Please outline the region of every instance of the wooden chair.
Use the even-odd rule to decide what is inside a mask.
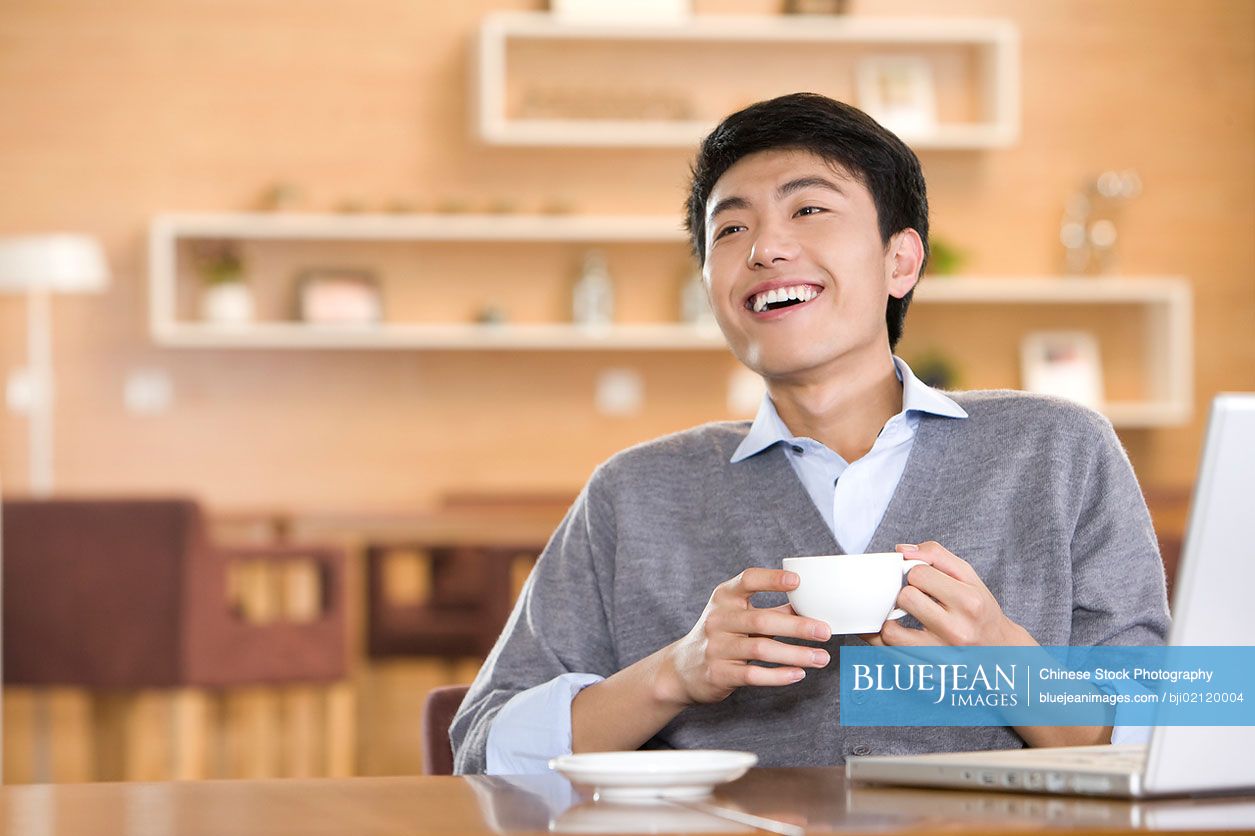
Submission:
[[[423,710],[423,774],[434,775],[453,775],[453,756],[449,735],[449,731],[453,718],[469,690],[468,685],[453,685],[434,689],[428,693]]]
[[[1153,519],[1165,571],[1168,599],[1172,600],[1176,575],[1184,540],[1192,496],[1192,489],[1179,487],[1148,487],[1143,491]]]
[[[521,549],[486,546],[438,546],[409,542],[371,542],[365,547],[367,582],[367,648],[370,658],[409,657],[423,656],[445,659],[486,656],[504,625],[512,605],[509,566]],[[389,583],[388,563],[399,558],[413,558],[421,554],[413,569],[428,576],[416,591],[417,595],[398,596]]]
[[[370,658],[406,657],[453,658],[486,656],[502,629],[527,574],[573,499],[568,493],[466,492],[445,495],[439,510],[410,519],[407,532],[386,539],[371,538],[365,545],[368,604],[367,613],[367,647]]]

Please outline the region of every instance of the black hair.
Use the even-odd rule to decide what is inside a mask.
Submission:
[[[920,267],[921,274],[928,257],[928,210],[926,186],[918,158],[906,144],[859,109],[815,93],[794,93],[751,105],[725,118],[702,142],[692,168],[691,186],[686,205],[686,225],[698,263],[705,263],[705,205],[718,179],[739,160],[753,153],[770,150],[797,150],[809,152],[838,165],[869,190],[875,206],[882,245],[887,245],[892,235],[907,228],[916,229],[924,244],[924,259]],[[901,337],[906,313],[914,290],[899,299],[889,296],[886,313],[890,347],[895,348]]]

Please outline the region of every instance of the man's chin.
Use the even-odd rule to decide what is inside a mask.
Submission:
[[[823,365],[812,358],[792,357],[760,357],[751,363],[742,358],[742,362],[766,381],[786,384],[803,382],[811,378]]]
[[[817,377],[832,375],[842,369],[848,370],[870,363],[877,363],[887,358],[888,353],[886,339],[864,342],[849,342],[845,340],[813,341],[798,341],[794,343],[757,343],[742,347],[734,347],[733,352],[744,365],[767,380],[783,383],[815,382]]]

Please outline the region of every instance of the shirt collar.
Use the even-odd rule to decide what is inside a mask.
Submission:
[[[966,411],[954,401],[939,391],[925,384],[916,377],[906,362],[894,355],[895,370],[903,386],[903,409],[900,415],[911,413],[924,413],[953,418],[968,418]],[[764,393],[759,409],[749,431],[730,459],[730,463],[736,463],[756,454],[779,442],[796,440],[780,417],[768,393]]]

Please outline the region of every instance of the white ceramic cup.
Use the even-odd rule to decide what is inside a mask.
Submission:
[[[833,634],[862,634],[879,632],[886,621],[903,617],[907,614],[894,606],[908,570],[926,562],[914,559],[907,560],[900,552],[851,555],[827,555],[792,557],[783,559],[783,569],[798,574],[800,581],[799,586],[787,594],[789,603],[797,614],[826,622]]]

